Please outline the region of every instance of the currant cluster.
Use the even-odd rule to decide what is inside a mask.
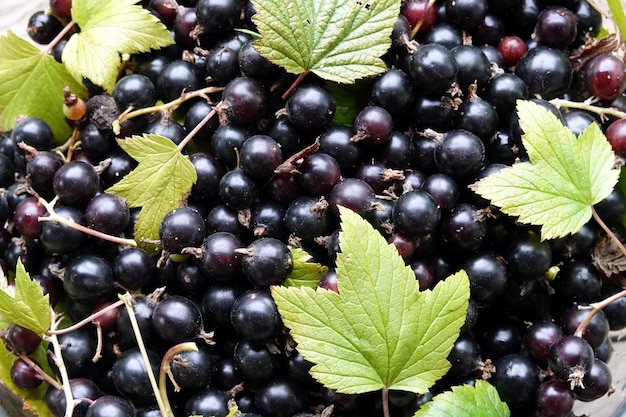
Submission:
[[[584,0],[467,0],[404,0],[391,36],[392,47],[384,57],[388,71],[362,83],[365,94],[349,125],[334,122],[344,108],[324,81],[310,74],[301,82],[257,53],[251,36],[237,29],[255,30],[253,4],[244,0],[145,0],[141,3],[169,28],[176,43],[163,50],[132,57],[110,96],[87,82],[91,96],[82,112],[67,112],[80,137],[67,149],[53,148],[53,132],[42,119],[24,116],[0,142],[0,224],[0,264],[7,274],[15,269],[18,258],[55,304],[62,300],[71,321],[84,324],[57,335],[76,405],[73,416],[160,416],[132,323],[136,321],[156,376],[163,358],[170,368],[169,401],[175,416],[198,415],[224,417],[233,401],[245,417],[309,417],[332,405],[336,417],[383,415],[379,395],[343,395],[323,387],[308,374],[311,364],[300,355],[283,324],[268,287],[282,284],[294,266],[288,244],[306,249],[314,260],[329,267],[318,285],[337,292],[334,262],[338,247],[338,205],[346,206],[363,216],[396,247],[424,291],[461,268],[468,272],[472,294],[463,330],[448,358],[453,367],[427,394],[390,393],[391,415],[410,416],[434,395],[453,386],[488,377],[516,416],[570,417],[575,400],[596,400],[611,390],[611,372],[606,364],[613,350],[608,331],[626,328],[626,300],[618,299],[592,318],[580,334],[576,331],[591,311],[581,308],[618,292],[621,277],[598,267],[598,249],[606,237],[593,219],[577,235],[542,242],[537,228],[517,224],[467,187],[472,183],[511,164],[528,159],[515,106],[517,100],[532,100],[550,111],[577,135],[592,123],[599,123],[618,156],[626,156],[626,120],[600,116],[586,109],[559,109],[549,101],[556,98],[578,101],[596,97],[595,107],[626,110],[626,68],[618,55],[593,41],[602,25],[602,15]],[[161,135],[180,145],[193,130],[195,135],[185,150],[198,175],[184,206],[167,213],[159,227],[163,256],[101,237],[132,238],[138,210],[106,190],[138,166],[119,146],[115,139],[147,133]],[[30,355],[42,339],[13,324],[2,337],[18,356],[10,372],[15,385],[26,391],[43,383]],[[50,0],[50,12],[35,13],[27,25],[33,41],[48,44],[71,18],[71,0]],[[626,208],[626,196],[617,188],[595,209],[620,240],[626,238],[620,219]],[[185,101],[174,110],[158,111],[123,120],[118,134],[111,125],[122,113],[172,101],[206,87],[218,88]],[[54,416],[63,417],[67,406],[64,391],[51,383],[45,398]],[[134,294],[134,318],[116,299],[125,290]],[[169,351],[173,346],[195,340],[199,351]],[[59,41],[50,52],[60,61],[64,41]],[[53,214],[74,224],[40,220]],[[99,238],[76,229],[75,225],[101,233]]]

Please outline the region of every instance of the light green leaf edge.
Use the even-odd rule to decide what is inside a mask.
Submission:
[[[48,384],[44,382],[41,386],[32,390],[22,390],[16,386],[12,381],[10,375],[11,366],[15,360],[15,356],[5,348],[4,343],[0,343],[0,383],[17,397],[12,399],[4,397],[0,398],[0,405],[7,405],[7,401],[18,406],[21,401],[21,407],[25,417],[33,415],[37,417],[54,417],[54,415],[46,403],[45,396]],[[54,375],[48,364],[47,355],[47,350],[42,344],[29,356],[37,362],[48,375]],[[8,407],[5,411],[9,412]]]
[[[319,288],[315,290],[307,287],[272,287],[272,294],[286,326],[291,329],[291,335],[298,344],[298,351],[308,360],[315,364],[311,370],[311,375],[324,385],[343,393],[354,394],[378,390],[384,387],[421,393],[426,392],[450,367],[447,357],[464,321],[469,297],[469,281],[466,274],[462,271],[441,282],[431,291],[419,292],[419,286],[410,268],[406,267],[394,246],[387,243],[368,223],[355,213],[341,207],[342,228],[341,249],[337,262],[339,294]],[[366,269],[377,263],[382,267],[375,276],[365,277],[354,271],[360,267]],[[390,317],[397,329],[405,330],[400,334],[390,334],[384,323],[390,324]],[[380,277],[397,275],[388,286]],[[370,249],[365,253],[350,246],[360,244]],[[384,316],[377,324],[368,314],[379,315]],[[386,303],[384,312],[378,307]],[[345,262],[352,263],[352,267],[345,267]],[[349,283],[351,277],[359,282]],[[406,336],[412,339],[406,343]]]
[[[31,330],[39,335],[43,335],[50,328],[51,320],[49,298],[48,294],[44,295],[40,285],[31,279],[25,269],[20,259],[18,259],[15,278],[15,294],[11,295],[4,290],[0,288],[0,313],[6,320]]]
[[[0,37],[0,130],[7,131],[13,127],[18,116],[38,117],[46,121],[52,129],[56,143],[61,143],[65,141],[71,132],[71,128],[65,120],[63,112],[63,87],[68,86],[73,93],[82,97],[86,96],[86,91],[83,85],[75,80],[63,65],[59,63],[50,55],[44,53],[25,40],[19,37],[9,30],[6,34]]]
[[[518,100],[517,107],[523,132],[522,141],[528,152],[530,163],[517,163],[485,178],[471,186],[474,191],[488,199],[505,213],[517,217],[519,222],[541,226],[541,239],[552,239],[575,233],[592,217],[592,206],[608,196],[618,181],[619,171],[613,168],[615,159],[610,145],[596,124],[590,125],[578,138],[553,115],[537,104],[530,101]]]
[[[301,248],[289,247],[293,261],[293,268],[282,285],[289,287],[299,287],[304,286],[315,289],[318,285],[321,277],[329,268],[319,263],[311,262],[311,255]]]
[[[139,163],[137,167],[113,186],[109,187],[106,191],[127,199],[130,208],[141,207],[135,226],[135,239],[138,244],[151,252],[155,252],[155,246],[145,242],[159,240],[159,225],[164,216],[170,211],[181,206],[185,196],[197,180],[197,173],[192,163],[185,157],[171,140],[162,136],[149,134],[145,134],[141,136],[134,136],[117,141],[121,148]]]
[[[93,83],[102,87],[109,93],[113,91],[122,62],[122,55],[146,52],[173,44],[174,40],[165,26],[151,13],[137,4],[140,0],[75,0],[72,4],[72,17],[74,22],[79,25],[81,31],[71,36],[63,51],[62,59],[68,70],[77,80],[82,81],[83,77],[90,79]]]
[[[390,35],[400,9],[400,0],[371,0],[362,2],[339,0],[251,0],[257,13],[252,17],[262,38],[253,44],[259,53],[291,73],[298,74],[310,71],[324,79],[341,83],[352,83],[356,80],[380,73],[387,69],[380,57],[390,48]]]
[[[466,417],[510,417],[510,411],[506,403],[501,400],[496,389],[489,382],[478,380],[475,387],[467,385],[452,387],[452,391],[446,391],[436,396],[430,401],[425,404],[415,413],[414,417],[439,417],[443,416]]]
[[[622,0],[607,0],[607,1],[612,18],[621,33],[622,39],[626,38],[626,14],[624,10],[624,5]]]

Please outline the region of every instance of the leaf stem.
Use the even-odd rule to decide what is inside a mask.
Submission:
[[[63,144],[58,146],[53,149],[53,151],[58,153],[62,157],[64,161],[70,161],[73,155],[73,151],[79,136],[80,136],[80,132],[79,128],[75,126],[71,135]],[[62,153],[68,151],[67,156]]]
[[[193,342],[186,342],[175,345],[164,354],[161,364],[159,378],[159,390],[165,404],[167,415],[173,415],[173,412],[169,403],[167,392],[167,377],[170,372],[170,363],[176,354],[187,351],[198,351],[197,345]]]
[[[178,144],[177,149],[178,152],[182,152],[184,148],[191,140],[215,115],[218,112],[213,108],[194,128],[191,132],[189,132],[183,140]]]
[[[423,24],[427,15],[426,11],[432,7],[434,6],[435,0],[429,0],[428,4],[425,9],[420,19],[416,24],[414,28],[412,29],[410,39],[413,39],[416,35]]]
[[[72,30],[75,25],[75,21],[70,21],[48,45],[45,51],[46,55],[51,53],[52,49],[63,39],[68,32]]]
[[[382,390],[382,401],[383,413],[384,417],[390,417],[389,402],[389,391],[388,387],[383,387]]]
[[[61,391],[62,385],[58,381],[54,379],[49,375],[34,361],[27,355],[22,353],[18,356],[32,368],[33,368],[41,379],[47,382],[55,388]]]
[[[217,93],[223,91],[224,87],[209,86],[201,89],[189,92],[183,92],[180,97],[167,103],[162,104],[130,111],[122,113],[113,123],[113,128],[115,133],[118,134],[120,130],[121,123],[136,117],[144,115],[163,111],[177,107],[189,100],[194,98],[201,97],[209,101],[207,94]]]
[[[299,86],[304,79],[310,72],[311,71],[306,71],[301,73],[300,73],[296,79],[291,85],[285,92],[282,96],[281,99],[286,100],[293,91],[294,90]]]
[[[587,326],[596,314],[600,311],[605,307],[615,301],[621,298],[626,297],[626,289],[625,289],[599,302],[591,304],[587,307],[591,309],[591,311],[579,325],[573,334],[581,338]],[[585,309],[585,307],[578,307],[582,309]]]
[[[562,99],[551,99],[549,102],[558,108],[564,107],[567,108],[571,108],[584,110],[592,112],[600,115],[604,115],[613,116],[619,118],[626,119],[626,113],[618,110],[614,108],[607,108],[593,105],[589,103],[585,102],[578,102]]]
[[[53,346],[54,354],[54,359],[62,380],[62,389],[64,393],[66,401],[66,408],[64,416],[67,417],[71,417],[73,414],[75,403],[71,389],[70,380],[62,355],[62,349],[56,334],[50,334],[46,336],[50,341]],[[50,308],[52,319],[51,330],[56,330],[56,326],[58,325],[57,315],[53,308]]]
[[[39,217],[38,221],[52,221],[60,223],[86,234],[121,245],[126,245],[136,247],[137,243],[134,239],[130,239],[109,235],[93,229],[84,226],[77,223],[73,220],[60,217],[55,211],[52,205],[40,197],[38,202],[45,207],[48,212],[48,216]]]
[[[626,256],[626,248],[618,238],[608,226],[604,222],[599,216],[594,207],[591,206],[592,211],[592,215],[595,220],[605,232],[612,240],[618,247],[624,256]]]
[[[119,300],[105,307],[82,320],[68,327],[63,329],[59,329],[49,330],[46,334],[53,335],[59,335],[71,332],[91,322],[97,318],[101,316],[114,309],[124,305],[124,301]]]
[[[174,417],[171,408],[165,404],[164,400],[161,395],[155,376],[153,372],[147,352],[139,327],[134,311],[132,296],[128,293],[117,295],[125,304],[137,343],[145,365],[147,374],[151,384],[162,417]]]

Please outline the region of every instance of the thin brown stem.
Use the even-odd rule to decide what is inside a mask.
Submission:
[[[584,102],[578,102],[562,99],[553,99],[549,102],[554,105],[558,108],[564,107],[565,108],[571,108],[584,110],[595,113],[601,115],[609,116],[613,116],[619,118],[626,119],[626,113],[618,110],[614,108],[608,108],[597,106],[595,106],[592,104]]]
[[[192,131],[187,134],[185,138],[181,141],[177,147],[177,151],[181,152],[184,148],[205,125],[214,117],[216,113],[217,113],[215,109],[212,109],[194,128]]]
[[[116,134],[119,133],[121,123],[136,117],[144,115],[163,111],[176,108],[187,101],[191,99],[200,97],[208,100],[207,94],[217,93],[223,91],[224,87],[219,87],[212,86],[189,92],[182,93],[181,96],[174,100],[163,104],[139,109],[122,113],[113,123],[113,128]]]
[[[310,72],[311,71],[306,71],[302,73],[301,73],[291,85],[285,92],[282,96],[282,100],[286,100],[289,96],[300,84],[304,79]]]
[[[619,239],[613,232],[604,222],[599,216],[594,207],[592,205],[592,215],[595,220],[605,232],[618,247],[624,256],[626,256],[626,248]]]
[[[92,358],[92,363],[97,363],[102,357],[102,351],[103,339],[102,328],[99,322],[95,321],[93,323],[96,329],[97,341],[96,350]]]
[[[162,396],[150,363],[148,355],[134,311],[133,300],[129,293],[119,295],[119,297],[124,303],[128,313],[131,324],[146,370],[152,388],[160,411],[163,417],[174,417],[170,406],[166,402]]]
[[[613,302],[618,300],[626,296],[626,289],[625,289],[599,302],[590,304],[588,307],[579,307],[582,309],[589,308],[592,310],[579,325],[576,330],[574,334],[579,337],[582,337],[582,335],[587,326],[596,314],[600,311],[605,307]]]
[[[124,305],[124,301],[119,300],[101,309],[84,319],[78,322],[73,325],[63,329],[48,330],[47,334],[54,335],[58,335],[68,333],[73,331],[87,324],[93,322],[97,318],[107,313],[112,310]]]
[[[390,417],[389,400],[389,390],[387,387],[383,387],[382,390],[382,398],[383,416],[386,417]]]
[[[71,389],[69,375],[62,356],[62,349],[56,334],[49,334],[47,337],[52,345],[54,352],[54,360],[61,378],[62,384],[62,388],[66,401],[66,408],[64,416],[67,417],[71,417],[73,414],[75,403]],[[50,308],[52,320],[51,330],[55,330],[59,322],[58,316],[54,310]]]
[[[45,51],[45,54],[49,54],[52,50],[65,36],[75,25],[75,21],[70,21],[62,30],[48,45]]]
[[[52,150],[61,156],[64,161],[68,161],[71,160],[73,149],[77,141],[80,136],[80,131],[78,127],[74,127],[71,136],[63,144],[56,147]],[[68,156],[62,153],[68,150]]]
[[[41,379],[47,382],[55,388],[61,391],[62,386],[59,382],[51,377],[35,362],[27,355],[24,353],[20,353],[19,357],[32,368],[33,368]]]
[[[39,203],[45,207],[48,212],[48,216],[39,217],[38,221],[51,221],[63,224],[73,229],[92,236],[118,244],[136,247],[138,243],[133,239],[128,239],[110,235],[101,232],[84,226],[77,223],[71,219],[66,219],[57,215],[52,205],[42,198],[39,198]]]
[[[164,401],[168,414],[173,416],[173,412],[169,403],[167,392],[167,378],[170,373],[170,364],[174,356],[179,353],[187,351],[198,351],[197,345],[193,342],[185,342],[176,345],[169,349],[164,355],[161,363],[159,379],[159,387],[160,393]]]

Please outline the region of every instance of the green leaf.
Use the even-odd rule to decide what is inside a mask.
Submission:
[[[142,207],[135,224],[135,240],[139,243],[146,240],[159,240],[159,225],[164,216],[170,211],[180,206],[185,196],[191,189],[197,178],[196,170],[191,162],[185,157],[171,140],[159,135],[144,134],[143,136],[135,136],[117,141],[123,150],[140,163],[133,171],[106,191],[120,196],[128,200],[129,207]]]
[[[626,37],[626,14],[624,10],[624,5],[623,0],[607,0],[607,1],[612,18],[618,27],[621,34],[622,38]]]
[[[330,82],[326,84],[326,89],[332,94],[336,101],[336,110],[332,122],[336,124],[346,125],[352,127],[354,119],[367,103],[369,96],[368,96],[370,88],[371,80],[370,79],[360,80],[350,85],[334,83]]]
[[[0,343],[0,384],[16,395],[15,402],[5,396],[1,388],[0,391],[0,404],[10,416],[14,415],[18,416],[20,415],[29,416],[34,415],[38,417],[55,417],[45,402],[45,393],[49,385],[45,383],[32,390],[22,390],[13,383],[10,376],[11,367],[16,357],[7,350],[4,343]],[[49,375],[54,375],[48,364],[47,355],[47,351],[44,345],[40,345],[30,356]],[[15,414],[11,413],[8,406],[15,404]],[[23,404],[18,403],[23,400]]]
[[[357,79],[383,72],[387,69],[380,57],[390,48],[390,35],[399,12],[400,0],[370,0],[356,1],[334,0],[252,0],[256,12],[253,19],[262,38],[254,44],[260,54],[294,74],[312,72],[324,79],[341,83],[352,83]]]
[[[443,416],[466,417],[508,417],[510,414],[507,404],[501,401],[496,389],[489,383],[478,379],[475,387],[467,385],[453,387],[451,391],[447,391],[436,396],[430,401],[423,405],[413,417],[439,417]]]
[[[541,226],[542,239],[552,239],[575,233],[592,217],[592,206],[610,194],[618,180],[619,170],[614,168],[615,157],[610,145],[596,123],[590,125],[578,138],[553,115],[542,107],[530,101],[518,101],[517,107],[523,132],[522,140],[531,162],[517,163],[485,178],[470,187],[508,215],[519,216],[519,222]]]
[[[70,38],[63,51],[62,59],[70,72],[78,81],[86,77],[109,92],[113,91],[122,61],[120,55],[145,52],[171,45],[174,41],[166,27],[153,15],[136,3],[140,0],[84,0],[72,2],[72,20],[79,25],[81,31]]]
[[[22,263],[19,259],[16,268],[14,295],[6,289],[0,289],[0,314],[7,320],[29,329],[42,336],[49,328],[51,323],[50,307],[48,295],[44,295],[40,285],[36,282],[31,280]]]
[[[465,272],[460,272],[437,284],[434,289],[421,292],[412,270],[404,264],[395,247],[386,243],[385,239],[366,221],[350,210],[341,207],[340,251],[336,260],[339,294],[320,288],[314,290],[307,287],[272,287],[272,293],[285,324],[289,328],[301,354],[315,365],[311,369],[312,376],[327,387],[349,394],[378,390],[384,388],[423,393],[448,371],[450,364],[446,359],[465,319],[469,296],[469,281]]]
[[[46,121],[52,129],[57,143],[65,141],[71,132],[71,128],[66,122],[63,113],[63,88],[68,85],[73,93],[83,97],[86,93],[83,85],[77,82],[67,70],[51,56],[41,51],[25,40],[8,31],[6,35],[0,36],[0,129],[6,131],[11,129],[19,115],[41,118]]]
[[[318,263],[311,262],[311,255],[302,249],[298,248],[290,247],[293,260],[293,268],[285,280],[284,285],[288,287],[297,287],[306,286],[314,289],[317,288],[321,276],[327,271],[327,267]]]

